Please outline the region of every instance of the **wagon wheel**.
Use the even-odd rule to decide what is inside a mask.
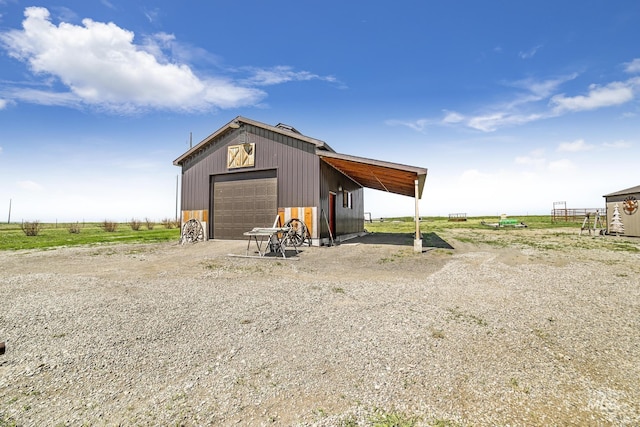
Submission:
[[[202,226],[200,222],[196,219],[192,219],[183,224],[181,239],[181,243],[194,243],[204,241],[204,231]]]
[[[308,229],[304,222],[298,219],[294,218],[285,223],[285,227],[289,227],[290,229],[285,237],[283,241],[286,246],[290,246],[297,247],[302,245],[309,237]]]

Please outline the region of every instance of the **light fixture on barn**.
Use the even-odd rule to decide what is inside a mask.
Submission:
[[[343,190],[342,186],[339,184],[338,187],[338,192],[342,192]]]

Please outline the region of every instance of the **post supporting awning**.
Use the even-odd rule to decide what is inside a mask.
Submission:
[[[422,241],[420,231],[419,201],[421,197],[428,169],[394,163],[347,155],[321,150],[316,150],[316,154],[324,161],[363,187],[374,189],[407,196],[415,198],[415,228],[414,251],[422,253]]]
[[[414,251],[417,252],[422,252],[422,242],[420,230],[420,225],[419,202],[419,181],[417,178],[414,182],[415,186],[415,228]]]

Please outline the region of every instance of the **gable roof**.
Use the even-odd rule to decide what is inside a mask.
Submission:
[[[634,193],[640,193],[640,185],[638,186],[637,186],[622,190],[608,194],[607,194],[602,197],[608,197],[619,196]]]
[[[181,166],[185,160],[201,151],[216,140],[220,136],[226,133],[237,129],[244,124],[248,124],[254,126],[280,134],[288,136],[313,144],[317,148],[333,151],[331,147],[323,141],[303,135],[291,126],[280,124],[276,126],[272,126],[256,121],[240,116],[238,116],[191,148],[173,162],[174,165]]]
[[[238,116],[191,148],[172,163],[177,166],[182,166],[186,160],[200,152],[216,141],[217,138],[246,124],[298,139],[313,144],[316,148],[316,153],[320,159],[345,175],[363,187],[379,190],[412,197],[416,196],[415,180],[418,180],[418,198],[421,198],[428,169],[395,163],[336,153],[330,146],[323,141],[300,134],[294,127],[280,123],[276,126],[272,126],[243,117]]]

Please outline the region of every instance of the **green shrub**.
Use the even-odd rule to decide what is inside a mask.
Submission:
[[[129,223],[130,226],[132,230],[136,231],[140,230],[141,225],[141,221],[138,220],[134,218],[132,218]]]
[[[167,218],[164,218],[162,221],[163,226],[168,229],[179,228],[179,222],[176,220],[171,219]]]
[[[31,222],[28,221],[21,224],[22,231],[24,232],[26,236],[36,236],[39,234],[41,227],[40,222],[36,220]]]
[[[145,218],[146,226],[147,229],[149,230],[153,230],[155,225],[155,223],[148,218]]]
[[[118,224],[119,223],[108,220],[104,220],[102,224],[102,227],[104,231],[109,232],[113,232],[117,231],[118,225]]]

